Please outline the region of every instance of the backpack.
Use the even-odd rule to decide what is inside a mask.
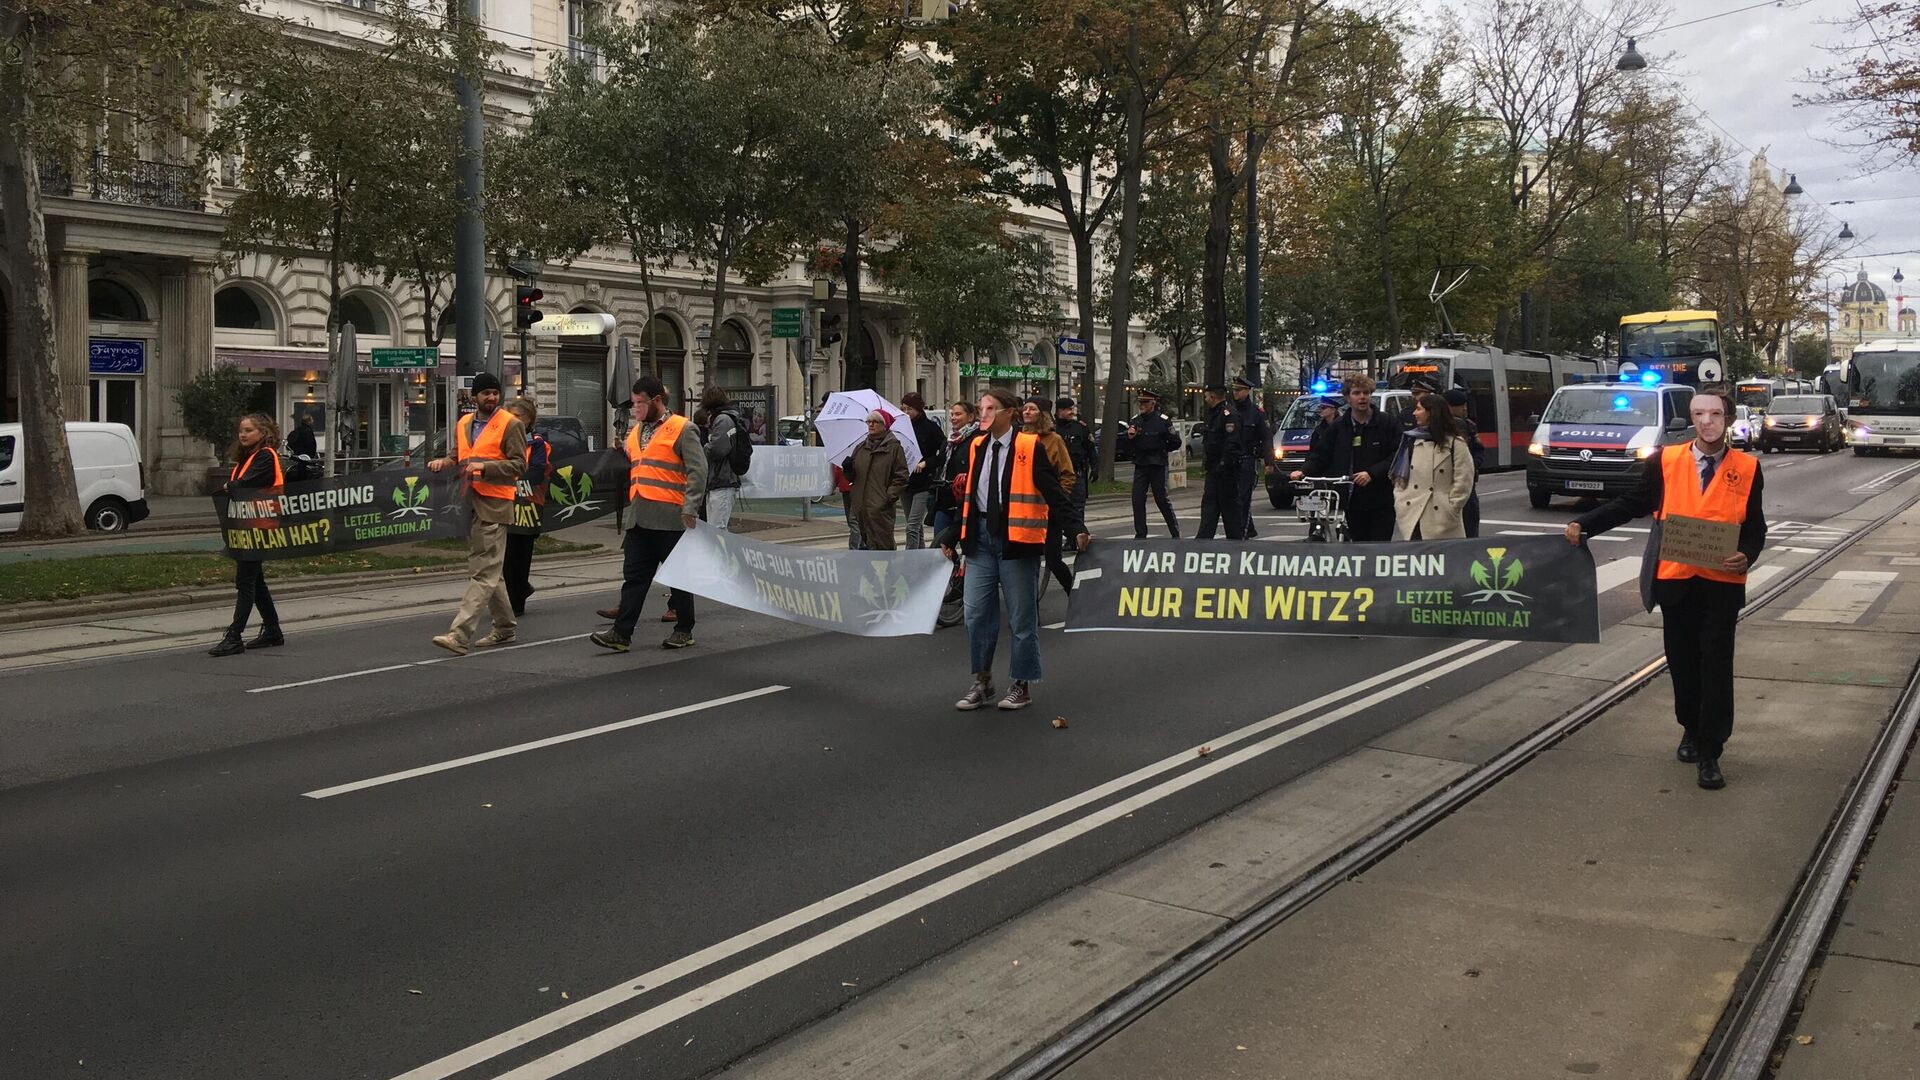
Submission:
[[[753,450],[750,431],[738,413],[729,410],[723,413],[733,421],[735,429],[729,445],[728,463],[736,476],[744,478],[749,468]]]

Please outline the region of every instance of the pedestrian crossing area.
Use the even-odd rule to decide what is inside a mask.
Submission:
[[[1920,468],[1920,460],[1889,469],[1849,489],[1849,494],[1862,495],[1872,495],[1888,489],[1904,480]]]
[[[1788,520],[1769,522],[1768,548],[1799,553],[1814,554],[1828,549],[1848,535],[1846,530],[1824,525]]]

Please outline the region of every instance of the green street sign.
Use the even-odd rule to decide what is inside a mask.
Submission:
[[[438,366],[439,358],[437,349],[433,347],[389,347],[371,349],[371,367],[375,369],[389,369],[434,368]]]
[[[962,363],[959,370],[963,377],[1040,380],[1053,378],[1055,373],[1053,367],[1032,365],[970,364]]]
[[[772,336],[777,339],[781,338],[796,339],[800,337],[804,316],[804,308],[775,308],[772,312]]]

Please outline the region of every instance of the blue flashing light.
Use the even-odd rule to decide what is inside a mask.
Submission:
[[[1328,392],[1330,387],[1326,379],[1315,380],[1311,387],[1313,394],[1324,394]]]
[[[1628,395],[1624,394],[1619,394],[1612,401],[1612,406],[1615,411],[1631,411],[1632,407],[1632,402]]]
[[[1660,381],[1660,376],[1658,372],[1653,370],[1644,371],[1640,376],[1640,381],[1643,385],[1650,386],[1657,385]]]

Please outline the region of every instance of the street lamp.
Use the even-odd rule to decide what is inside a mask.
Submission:
[[[1797,183],[1797,174],[1790,174],[1789,184],[1783,189],[1783,194],[1790,197],[1794,197],[1804,194],[1804,189]]]
[[[1843,222],[1843,227],[1837,237],[1842,240],[1851,240],[1855,238],[1855,235],[1850,228],[1850,223]]]
[[[1645,69],[1648,65],[1643,55],[1638,52],[1634,38],[1629,38],[1625,49],[1616,64],[1616,70],[1624,72],[1633,72]]]

